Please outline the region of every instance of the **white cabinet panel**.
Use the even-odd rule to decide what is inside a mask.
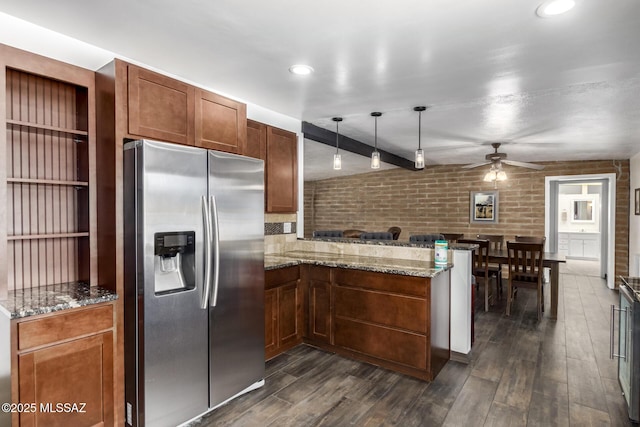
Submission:
[[[600,233],[562,233],[568,235],[568,252],[567,256],[575,258],[596,259],[600,257]]]

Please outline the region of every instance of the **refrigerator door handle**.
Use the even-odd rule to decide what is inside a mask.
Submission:
[[[205,196],[201,196],[202,206],[202,210],[204,226],[204,232],[205,236],[203,245],[204,247],[204,258],[205,272],[203,284],[203,296],[201,304],[201,309],[207,309],[211,286],[211,254],[212,250],[211,243],[212,240],[211,235],[211,219],[209,206]]]
[[[213,273],[213,283],[214,289],[211,302],[211,306],[214,307],[217,305],[217,301],[219,284],[219,266],[220,262],[219,249],[219,234],[218,211],[215,196],[211,195],[210,200],[211,215],[213,220],[213,243],[212,248],[214,252]]]

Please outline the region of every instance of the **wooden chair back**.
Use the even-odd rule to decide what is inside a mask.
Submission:
[[[482,240],[488,240],[490,243],[489,247],[491,251],[499,251],[503,250],[504,242],[504,235],[477,234],[477,239]]]
[[[544,250],[543,243],[539,242],[512,242],[507,242],[509,273],[509,280],[515,282],[525,282],[519,286],[536,285],[531,287],[537,287],[538,283],[542,284],[543,270],[543,264]]]
[[[401,228],[396,226],[392,226],[386,231],[392,233],[393,239],[394,240],[398,240],[402,230]]]
[[[541,319],[544,308],[543,267],[544,247],[544,243],[540,242],[514,242],[508,241],[507,245],[509,272],[506,315],[510,315],[514,289],[520,287],[536,289],[537,294],[537,319]]]
[[[459,239],[463,239],[465,234],[461,233],[441,233],[444,238],[444,239],[451,243],[459,242],[458,241]]]
[[[516,235],[515,237],[515,241],[518,242],[523,242],[538,243],[545,244],[546,238],[545,236],[528,236]]]

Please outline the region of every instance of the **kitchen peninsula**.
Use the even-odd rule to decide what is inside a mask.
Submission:
[[[267,358],[271,357],[303,341],[338,354],[365,361],[426,380],[432,380],[450,358],[451,275],[453,270],[451,263],[445,267],[434,266],[432,248],[372,245],[358,245],[347,242],[311,240],[298,240],[296,250],[265,256],[266,279],[265,332]]]

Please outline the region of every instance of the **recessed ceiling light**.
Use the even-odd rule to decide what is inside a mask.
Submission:
[[[572,9],[575,5],[575,0],[547,0],[540,5],[536,10],[536,14],[541,17],[550,17],[562,14]]]
[[[301,64],[297,64],[290,67],[289,66],[289,70],[292,74],[301,75],[307,75],[311,74],[314,70],[313,68],[307,65]]]

